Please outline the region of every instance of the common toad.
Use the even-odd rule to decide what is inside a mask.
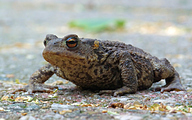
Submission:
[[[48,34],[44,41],[45,48],[43,52],[43,58],[49,63],[37,71],[31,76],[29,81],[29,85],[24,88],[15,91],[19,91],[44,92],[49,92],[58,86],[50,86],[43,84],[46,81],[54,74],[60,77],[70,81],[76,85],[84,89],[96,90],[100,90],[100,93],[111,93],[115,96],[122,95],[128,93],[136,93],[136,91],[141,90],[147,89],[152,86],[152,84],[161,80],[161,79],[165,79],[166,85],[162,87],[156,89],[162,92],[167,91],[173,91],[171,90],[181,91],[185,90],[182,85],[180,80],[179,75],[173,67],[166,58],[160,59],[138,48],[131,45],[120,42],[114,41],[101,41],[96,39],[80,38],[77,35],[73,34],[68,35],[63,38],[59,38],[55,35],[51,34]]]

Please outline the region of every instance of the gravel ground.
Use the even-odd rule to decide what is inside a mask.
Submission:
[[[22,120],[49,119],[119,119],[123,120],[130,119],[163,119],[167,120],[172,119],[192,119],[192,94],[192,33],[192,0],[168,0],[164,1],[160,0],[149,1],[145,0],[117,0],[94,1],[88,0],[82,0],[81,3],[76,0],[55,0],[54,2],[50,0],[0,0],[0,63],[0,95],[1,99],[0,106],[0,118],[5,119],[20,119]],[[160,58],[166,57],[173,65],[179,73],[183,84],[187,90],[186,92],[174,92],[159,94],[159,92],[152,92],[151,89],[120,97],[113,97],[109,95],[99,95],[93,92],[70,89],[75,85],[64,80],[60,86],[67,89],[64,91],[57,91],[51,94],[42,93],[31,95],[24,93],[10,94],[11,90],[21,87],[27,83],[30,76],[33,72],[45,64],[41,54],[43,49],[43,41],[47,33],[52,33],[61,37],[70,33],[75,33],[82,37],[96,38],[103,40],[117,40],[134,45]],[[72,20],[85,19],[99,19],[97,18],[122,19],[126,21],[126,25],[124,31],[112,31],[114,32],[105,31],[98,33],[94,33],[68,27],[68,22]],[[46,84],[55,84],[54,81],[58,83],[61,78],[53,76]],[[153,87],[165,84],[162,81],[153,85]]]

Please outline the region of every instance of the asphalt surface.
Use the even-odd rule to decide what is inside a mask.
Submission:
[[[23,83],[27,83],[29,78],[32,73],[45,64],[45,62],[41,54],[44,47],[43,45],[43,41],[46,35],[50,33],[55,34],[60,37],[64,36],[71,33],[75,33],[82,37],[94,38],[102,40],[118,40],[139,47],[157,57],[162,58],[166,57],[169,60],[179,73],[183,84],[186,89],[191,89],[192,85],[192,0],[168,0],[164,1],[160,0],[149,1],[145,0],[126,0],[128,1],[120,0],[104,0],[106,1],[99,0],[95,1],[87,0],[77,1],[79,0],[55,0],[54,2],[51,0],[5,0],[0,0],[0,76],[0,81],[14,81],[17,79]],[[122,19],[126,21],[126,25],[124,31],[112,31],[114,32],[105,31],[98,33],[93,33],[79,29],[71,28],[67,25],[71,20],[86,19],[100,19],[98,18],[117,19]],[[53,76],[48,82],[52,82],[56,80],[60,80],[60,78]]]

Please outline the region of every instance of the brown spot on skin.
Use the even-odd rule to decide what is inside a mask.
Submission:
[[[107,76],[108,75],[103,75],[103,78],[106,78]]]
[[[72,63],[69,59],[69,62],[68,60],[69,64],[73,64]]]
[[[86,75],[89,81],[90,80],[92,79],[92,76],[87,73],[86,74]]]
[[[71,67],[67,67],[68,70],[71,70]]]
[[[103,69],[100,69],[100,74],[103,74]]]
[[[93,64],[91,64],[88,69],[91,69],[93,66]]]
[[[87,63],[90,64],[91,62],[89,59]]]
[[[62,64],[64,66],[66,66],[66,64],[64,60]]]
[[[83,65],[83,68],[87,68],[87,66]]]
[[[94,72],[96,76],[97,74],[98,69],[95,69]]]
[[[108,71],[112,66],[112,65],[108,63],[103,67]]]
[[[97,54],[99,62],[103,57],[103,55],[96,52],[95,53]]]

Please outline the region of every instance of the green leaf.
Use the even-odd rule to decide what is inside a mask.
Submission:
[[[73,28],[78,28],[84,30],[88,32],[96,32],[109,31],[113,31],[117,30],[122,29],[125,27],[125,22],[126,24],[125,20],[119,19],[83,19],[79,20],[75,20],[68,23],[69,26]]]

